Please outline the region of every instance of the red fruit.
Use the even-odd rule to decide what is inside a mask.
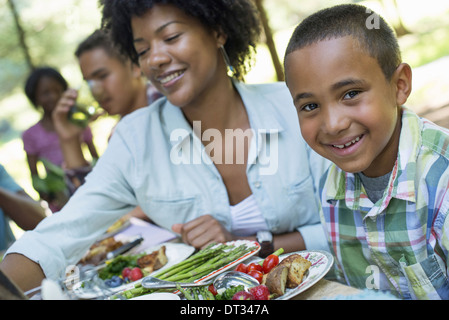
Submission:
[[[249,292],[245,291],[240,291],[236,293],[235,293],[233,297],[232,296],[232,300],[253,300],[253,298],[251,294]]]
[[[264,285],[260,285],[250,289],[250,292],[252,296],[253,296],[255,300],[269,300],[269,297],[270,293],[268,287]]]
[[[242,273],[247,273],[248,271],[248,266],[246,264],[242,263],[241,263],[236,267],[235,271],[244,272]]]
[[[248,265],[247,272],[248,273],[255,270],[258,271],[263,272],[263,269],[261,265],[257,263],[251,263]]]
[[[272,254],[265,258],[265,259],[262,266],[263,270],[264,273],[266,274],[279,263],[279,257],[276,255]]]
[[[140,268],[136,267],[134,268],[133,268],[129,274],[129,279],[132,281],[136,281],[142,278],[143,276],[143,274]]]
[[[215,297],[218,293],[216,289],[213,284],[210,284],[208,288],[208,289]]]
[[[123,279],[128,278],[129,278],[130,272],[131,272],[131,268],[127,267],[125,267],[122,271],[122,275]]]
[[[253,270],[251,271],[249,271],[248,274],[249,275],[256,279],[259,283],[261,283],[263,279],[263,273],[261,271]]]

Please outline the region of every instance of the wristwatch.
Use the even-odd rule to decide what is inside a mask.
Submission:
[[[261,248],[259,252],[259,257],[264,258],[273,253],[274,251],[273,236],[271,232],[265,230],[263,231],[258,231],[256,236],[257,238],[257,242],[260,244]]]

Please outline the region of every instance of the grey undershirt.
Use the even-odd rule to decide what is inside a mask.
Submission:
[[[357,174],[360,178],[363,185],[367,193],[368,198],[374,203],[381,199],[388,185],[389,180],[391,173],[391,171],[385,175],[378,177],[371,178],[366,176],[361,172]]]

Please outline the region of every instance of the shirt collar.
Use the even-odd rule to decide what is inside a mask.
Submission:
[[[252,129],[256,130],[265,131],[268,135],[270,132],[281,132],[285,130],[273,115],[273,113],[268,110],[277,108],[276,107],[273,101],[272,103],[268,94],[260,89],[263,88],[256,85],[246,85],[235,81],[234,84],[242,99],[247,111],[250,123]],[[267,106],[267,104],[272,104],[271,106]]]
[[[396,186],[394,197],[404,200],[414,202],[416,201],[415,194],[416,186],[415,188],[417,160],[422,146],[422,138],[421,133],[423,129],[423,124],[418,115],[412,111],[404,107],[402,114],[402,128],[407,130],[401,130],[398,157],[396,165],[398,168],[398,172],[396,180],[397,188]]]
[[[248,85],[235,81],[234,80],[233,84],[241,96],[247,111],[251,128],[259,135],[268,135],[284,131],[284,129],[271,112],[260,109],[265,105],[271,101],[258,89],[256,85]],[[184,141],[189,138],[193,137],[193,132],[192,128],[184,116],[180,108],[173,105],[165,98],[160,111],[162,113],[161,118],[162,124],[166,129],[168,133],[174,139],[170,139],[173,147],[180,148]]]
[[[387,191],[382,198],[382,204],[379,208],[379,212],[386,208],[391,198],[395,198],[407,201],[415,202],[415,185],[416,165],[418,154],[422,144],[421,134],[422,128],[422,123],[417,115],[413,112],[403,107],[402,112],[402,127],[400,137],[398,157],[393,168]],[[353,209],[357,209],[362,201],[367,201],[368,198],[362,192],[362,185],[360,179],[355,174],[347,173],[338,168],[334,163],[329,169],[325,184],[325,190],[324,200],[331,204],[338,200],[342,200],[346,199],[347,206]]]

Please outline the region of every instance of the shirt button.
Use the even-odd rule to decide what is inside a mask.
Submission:
[[[261,182],[258,181],[254,183],[254,187],[256,188],[260,188],[261,186]]]

